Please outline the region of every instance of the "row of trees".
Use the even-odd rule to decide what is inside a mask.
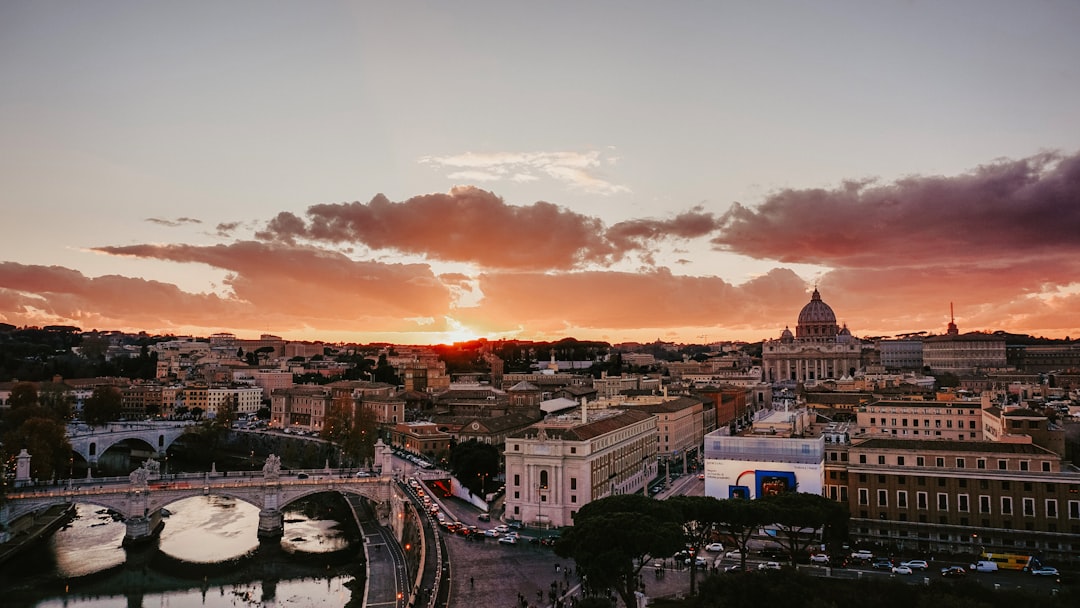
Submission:
[[[650,557],[668,557],[687,547],[700,547],[716,538],[723,538],[742,553],[741,569],[745,569],[745,561],[750,539],[763,525],[777,528],[777,538],[792,564],[799,560],[817,540],[820,531],[826,539],[846,537],[848,513],[842,504],[817,495],[801,493],[786,493],[755,500],[681,496],[659,501],[638,494],[613,496],[587,503],[576,513],[574,526],[563,533],[555,547],[557,555],[574,559],[579,571],[586,576],[592,589],[613,588],[627,606],[633,605],[640,573]],[[691,594],[695,594],[696,564],[691,559]]]

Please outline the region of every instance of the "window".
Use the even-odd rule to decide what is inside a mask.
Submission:
[[[956,468],[965,468],[965,459],[963,458],[957,458],[956,461]]]
[[[547,489],[549,484],[549,478],[548,471],[544,470],[541,470],[539,476],[539,489]]]
[[[939,511],[948,511],[948,494],[944,493],[937,493],[937,507]]]
[[[902,490],[897,492],[897,507],[903,509],[908,508],[907,497],[907,492]]]
[[[859,457],[859,463],[862,464],[866,464],[866,455],[864,454],[860,454]]]
[[[885,456],[883,455],[879,455],[878,458],[878,464],[880,465],[884,465],[885,463]]]
[[[570,453],[572,454],[576,454],[576,448],[575,446],[571,446],[570,449]]]
[[[1057,499],[1047,499],[1045,503],[1046,513],[1046,517],[1051,518],[1058,518],[1057,505]]]
[[[1029,469],[1029,461],[1024,460],[1019,463],[1021,472],[1022,471],[1028,471]]]
[[[963,512],[969,512],[969,496],[965,494],[957,495],[957,505],[958,511]]]
[[[1068,504],[1069,519],[1080,519],[1080,501],[1070,500]]]
[[[570,480],[570,489],[572,490],[576,490],[577,488],[577,482],[576,477],[571,477]]]
[[[905,465],[905,457],[903,456],[898,456],[897,459],[897,463],[900,467]]]
[[[925,461],[924,457],[920,456],[916,457],[916,466],[920,467],[925,466]]]
[[[980,513],[986,514],[990,513],[990,496],[984,495],[979,496],[979,509]]]
[[[877,492],[877,505],[880,507],[888,507],[887,494],[887,490],[879,489]]]
[[[577,496],[575,495],[571,495],[571,503],[577,503]]]
[[[986,460],[981,458],[977,460],[977,469],[985,469],[986,467]]]
[[[943,457],[938,457],[935,462],[937,467],[944,467],[945,465],[945,461]]]
[[[520,493],[519,491],[515,491],[514,493],[514,497],[515,499],[519,499],[520,497]]]
[[[1044,461],[1040,464],[1042,464],[1042,471],[1045,472],[1050,472],[1051,470],[1051,463],[1048,461]]]
[[[999,459],[998,462],[998,469],[1001,470],[1007,470],[1007,461],[1003,459]]]
[[[518,486],[520,485],[520,476],[519,474],[515,474],[513,478],[513,485]]]
[[[1001,498],[1001,513],[1004,515],[1011,515],[1013,511],[1012,510],[1012,498],[1006,496]],[[1012,526],[1006,525],[1005,528],[1009,528]]]
[[[928,496],[926,492],[917,492],[917,508],[923,510],[927,509]]]
[[[858,496],[858,505],[869,505],[869,498],[868,489],[864,488],[860,488]]]
[[[1035,502],[1033,498],[1023,498],[1023,512],[1024,516],[1029,517],[1035,517]]]

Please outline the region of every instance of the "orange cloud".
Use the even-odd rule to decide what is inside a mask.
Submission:
[[[252,303],[258,308],[277,309],[318,322],[356,318],[423,317],[445,314],[450,302],[450,292],[434,275],[428,266],[420,264],[388,264],[371,261],[355,261],[339,253],[306,247],[296,247],[253,242],[238,242],[230,245],[204,246],[176,245],[141,245],[118,247],[100,247],[95,250],[109,254],[158,259],[186,263],[202,263],[234,273],[224,281],[239,300]]]
[[[589,272],[551,274],[541,273],[493,273],[480,275],[479,286],[485,297],[478,307],[455,310],[454,316],[467,325],[491,330],[514,328],[547,334],[576,330],[608,330],[619,334],[644,328],[713,327],[756,327],[780,317],[806,298],[805,283],[789,270],[778,269],[740,286],[732,286],[720,278],[677,276],[664,268],[645,273]]]
[[[1020,160],[1003,160],[955,177],[917,176],[882,185],[873,181],[849,182],[837,189],[784,190],[769,197],[764,203],[753,209],[736,204],[721,218],[721,232],[712,241],[718,248],[761,259],[839,267],[886,268],[932,264],[983,264],[995,260],[1032,259],[1080,251],[1080,154],[1065,156],[1047,153]]]
[[[630,252],[649,253],[649,248],[658,241],[668,238],[694,238],[708,235],[717,225],[713,216],[696,208],[669,220],[635,219],[606,228],[600,220],[542,201],[526,206],[512,206],[493,193],[473,187],[457,187],[447,194],[428,194],[395,203],[380,194],[367,203],[319,204],[307,209],[307,221],[289,212],[279,213],[256,237],[265,240],[293,243],[299,240],[337,244],[361,244],[374,250],[389,250],[425,256],[430,259],[473,263],[486,268],[523,270],[572,269],[588,264],[604,265],[620,260]]]

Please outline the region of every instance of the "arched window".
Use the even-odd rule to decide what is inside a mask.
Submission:
[[[549,479],[547,470],[540,470],[540,481],[539,483],[540,489],[547,489],[549,484]]]
[[[93,457],[96,453],[96,443],[91,443],[89,446],[89,455]]]
[[[164,446],[164,437],[163,435],[159,435],[158,440],[158,446],[159,448]]]

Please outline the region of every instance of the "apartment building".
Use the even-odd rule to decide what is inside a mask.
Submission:
[[[847,460],[830,456],[826,461],[826,495],[848,503],[852,516],[849,532],[857,540],[911,548],[926,552],[979,553],[985,551],[1039,553],[1045,560],[1059,563],[1075,559],[1080,549],[1080,470],[1066,463],[1056,454],[1037,445],[983,441],[960,441],[874,438],[848,446],[832,445],[828,452],[846,451]]]
[[[297,428],[304,430],[321,431],[326,415],[330,411],[333,398],[332,390],[328,387],[312,385],[302,385],[274,391],[271,397],[271,418],[268,426],[275,428]]]
[[[854,433],[868,437],[892,437],[914,439],[943,439],[963,441],[983,440],[982,403],[976,400],[958,401],[907,401],[881,400],[857,409]]]
[[[506,479],[505,516],[521,521],[526,525],[544,528],[572,525],[577,510],[590,501],[612,495],[642,492],[657,473],[657,417],[639,409],[593,411],[587,408],[578,419],[567,418],[545,421],[507,437],[505,447]]]

